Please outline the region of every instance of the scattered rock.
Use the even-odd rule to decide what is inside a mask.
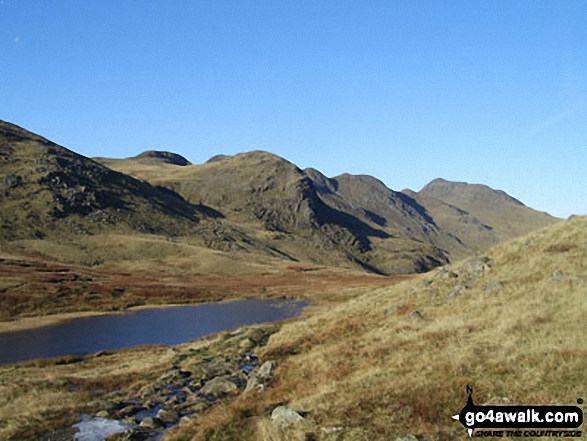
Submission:
[[[134,415],[144,409],[142,406],[135,404],[131,404],[124,407],[117,412],[116,415],[117,418],[123,418]]]
[[[455,298],[459,295],[459,292],[453,290],[448,294],[447,299],[451,300]]]
[[[95,416],[98,418],[107,418],[111,415],[110,414],[107,410],[102,410],[98,412],[97,412]]]
[[[178,412],[162,409],[157,413],[157,417],[162,423],[167,424],[171,424],[175,423],[179,420],[180,416]]]
[[[147,385],[139,390],[138,395],[141,398],[145,398],[154,395],[158,392],[158,388],[152,385]]]
[[[469,262],[468,267],[469,271],[474,272],[481,272],[490,270],[492,266],[492,262],[490,258],[486,256],[481,256],[474,259]]]
[[[304,419],[299,413],[285,406],[278,406],[272,411],[271,418],[272,422],[276,425],[281,428],[286,428],[291,426],[296,425],[303,421]]]
[[[405,436],[396,438],[395,441],[419,441],[417,437],[413,435],[407,435]]]
[[[447,270],[443,267],[442,267],[438,269],[437,275],[442,278],[445,279],[454,278],[458,278],[458,274],[454,271],[449,271]]]
[[[552,281],[555,282],[560,282],[564,280],[564,275],[563,273],[560,269],[555,271],[554,272],[552,275]]]
[[[164,426],[162,422],[158,418],[150,417],[146,417],[141,421],[140,426],[141,427],[151,429],[158,429],[163,427]]]
[[[243,392],[247,393],[253,390],[260,391],[264,390],[264,386],[272,379],[274,369],[277,367],[277,361],[269,360],[251,374],[247,381],[245,391]]]
[[[424,318],[420,311],[416,310],[411,313],[410,312],[410,317],[416,319],[422,319]]]
[[[216,377],[209,381],[201,388],[200,392],[204,395],[208,395],[217,398],[227,395],[232,394],[238,391],[237,385],[232,381],[230,375],[225,375]]]
[[[337,426],[335,427],[323,427],[322,426],[321,431],[327,435],[339,433],[343,432],[346,429],[342,426]]]
[[[498,280],[492,279],[487,282],[485,289],[485,294],[492,294],[500,292],[503,288],[503,284]]]
[[[277,366],[277,362],[273,360],[268,360],[255,372],[255,376],[259,378],[261,380],[265,382],[270,380],[274,371]]]

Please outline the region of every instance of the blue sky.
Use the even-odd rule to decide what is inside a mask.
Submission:
[[[0,0],[0,118],[27,128],[86,156],[129,157],[148,149],[174,150],[197,164],[218,153],[229,154],[258,149],[271,151],[303,167],[315,167],[329,176],[347,173],[375,175],[394,190],[419,189],[434,178],[485,184],[503,190],[532,207],[562,217],[587,212],[587,2],[582,0],[344,1],[107,0]]]

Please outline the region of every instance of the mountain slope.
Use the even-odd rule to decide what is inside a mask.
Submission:
[[[4,184],[0,196],[1,211],[0,218],[1,225],[0,236],[10,239],[34,237],[42,237],[53,232],[75,231],[82,234],[117,229],[176,235],[189,233],[203,217],[214,214],[211,210],[191,204],[169,190],[157,188],[111,169],[14,125],[0,121],[0,180]]]
[[[415,235],[403,234],[403,228],[388,228],[365,216],[365,211],[351,210],[348,202],[328,197],[316,181],[318,172],[303,171],[289,161],[267,152],[256,151],[231,156],[216,156],[205,164],[182,167],[175,167],[168,164],[146,164],[135,157],[122,160],[108,160],[104,164],[157,185],[165,186],[182,195],[186,200],[211,206],[232,221],[248,225],[275,248],[297,259],[335,265],[350,264],[375,272],[390,274],[424,271],[447,261],[446,255],[437,247]],[[418,215],[418,220],[411,223],[416,229],[427,228],[422,217]],[[405,217],[408,224],[411,215],[406,213]],[[416,216],[417,210],[412,208],[412,214]]]
[[[502,191],[493,189],[484,185],[448,181],[441,179],[436,179],[428,184],[417,193],[407,190],[403,192],[414,198],[424,206],[435,220],[441,229],[459,238],[471,250],[475,252],[482,251],[495,244],[523,235],[540,228],[550,225],[560,220],[545,213],[539,212],[526,206],[521,202]]]
[[[381,228],[393,237],[400,237],[430,244],[439,248],[452,260],[468,255],[469,251],[458,239],[440,229],[427,210],[414,199],[403,193],[394,191],[385,186],[381,181],[371,176],[346,174],[333,178],[327,178],[318,171],[313,169],[306,169],[306,172],[314,181],[321,199],[330,206],[353,215],[376,228]]]

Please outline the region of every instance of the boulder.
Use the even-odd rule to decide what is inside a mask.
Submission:
[[[179,420],[180,416],[178,412],[162,409],[157,413],[157,417],[162,423],[167,424],[173,424],[177,422]]]
[[[277,362],[273,360],[268,360],[255,372],[255,376],[259,378],[260,380],[265,381],[269,381],[271,378],[275,369],[277,366]]]
[[[164,426],[162,422],[157,418],[151,417],[145,417],[141,422],[139,426],[144,428],[151,429],[159,429],[163,427]]]
[[[233,394],[237,392],[238,388],[236,384],[231,380],[229,375],[222,376],[216,377],[209,381],[201,388],[200,392],[204,395],[208,395],[217,398],[227,395]]]
[[[280,428],[285,428],[296,425],[302,422],[304,419],[299,413],[285,406],[278,406],[273,410],[271,415],[271,419],[274,424]]]

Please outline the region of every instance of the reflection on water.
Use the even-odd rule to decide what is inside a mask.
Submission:
[[[118,349],[146,344],[162,344],[173,345],[200,338],[209,334],[253,324],[277,321],[297,316],[306,305],[307,301],[251,299],[233,302],[169,308],[147,309],[123,314],[107,315],[75,319],[56,325],[37,329],[0,334],[0,363],[9,363],[38,358],[44,358],[68,355],[79,355],[109,349]]]

